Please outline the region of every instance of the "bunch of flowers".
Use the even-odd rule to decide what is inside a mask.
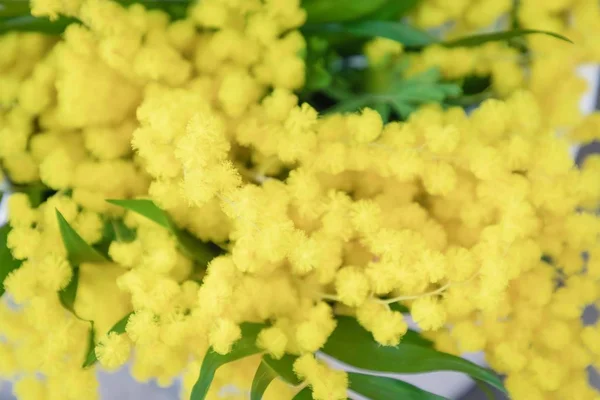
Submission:
[[[30,17],[14,17],[22,11],[9,8],[0,20],[0,53],[0,160],[9,185],[8,220],[1,233],[0,377],[15,379],[14,392],[20,400],[74,400],[99,398],[94,364],[113,371],[128,363],[137,381],[155,380],[166,387],[183,374],[183,399],[252,398],[337,400],[347,398],[347,389],[374,399],[440,397],[393,378],[345,371],[324,361],[324,355],[370,371],[406,373],[453,369],[508,392],[513,399],[596,399],[598,394],[588,386],[586,368],[600,361],[600,325],[583,326],[581,312],[600,298],[600,156],[575,166],[568,145],[600,138],[600,115],[583,118],[573,111],[582,89],[571,68],[580,62],[600,58],[598,43],[590,39],[600,24],[600,7],[592,1],[556,1],[541,10],[539,1],[522,0],[513,22],[522,29],[464,37],[510,10],[510,1],[457,1],[451,10],[441,0],[397,1],[202,0],[196,4],[115,2],[110,0],[32,0]],[[457,356],[482,350],[497,375]],[[412,26],[437,26],[448,21],[456,22],[443,40]],[[562,19],[567,12],[576,17],[573,23]],[[396,22],[407,13],[410,22]],[[48,33],[22,32],[44,28]],[[232,384],[238,391],[223,393]],[[420,333],[408,327],[413,320]]]

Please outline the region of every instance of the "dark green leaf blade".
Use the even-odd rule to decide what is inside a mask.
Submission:
[[[367,1],[363,0],[302,0],[302,7],[306,12],[307,16],[306,23],[341,22],[355,20],[360,18],[375,11],[385,4],[389,0],[371,0]]]
[[[22,261],[14,259],[9,248],[7,246],[7,238],[11,228],[9,224],[4,224],[0,229],[0,298],[5,292],[4,281],[9,274],[20,267],[22,263]]]
[[[403,381],[387,377],[384,377],[348,372],[349,384],[349,389],[357,393],[374,400],[402,399],[403,400],[445,400],[445,398],[426,391]]]
[[[481,45],[485,43],[497,41],[504,41],[532,34],[542,34],[547,35],[570,43],[574,43],[570,39],[560,34],[548,31],[531,29],[516,29],[508,31],[485,33],[461,38],[443,43],[444,47],[473,47]]]
[[[437,43],[438,39],[423,31],[421,31],[405,23],[393,21],[362,21],[358,22],[318,24],[305,25],[302,30],[307,33],[313,33],[317,34],[326,33],[342,33],[361,38],[368,38],[381,37],[390,39],[401,43],[406,47],[421,47],[432,44]]]
[[[238,360],[258,353],[263,351],[256,346],[256,340],[259,333],[266,325],[253,323],[245,323],[241,325],[242,337],[239,341],[235,343],[230,353],[223,355],[216,353],[210,348],[207,352],[202,363],[200,373],[198,378],[192,389],[190,400],[201,400],[205,399],[217,369],[224,364]]]
[[[162,209],[155,205],[153,201],[148,199],[111,199],[106,202],[119,206],[137,213],[147,218],[168,229],[172,229],[170,220],[167,214]]]
[[[90,320],[90,326],[88,340],[87,355],[82,365],[82,368],[85,368],[94,364],[96,360],[95,351],[95,329],[94,322]]]
[[[409,12],[417,6],[419,0],[389,0],[384,6],[378,9],[374,12],[364,17],[364,19],[369,20],[398,20]]]
[[[55,21],[51,21],[47,18],[37,18],[30,15],[19,15],[10,17],[0,18],[0,33],[5,33],[10,31],[39,32],[53,35],[57,35],[63,32],[69,24],[78,21],[72,18],[60,17]]]
[[[402,340],[403,342],[421,346],[433,348],[434,347],[434,343],[430,340],[424,337],[416,331],[409,329],[403,337]]]
[[[84,262],[97,263],[103,263],[109,261],[82,238],[69,224],[60,212],[56,210],[57,217],[60,231],[67,253],[68,259],[72,266],[77,266]]]
[[[469,361],[452,355],[440,352],[435,349],[406,341],[401,341],[397,347],[381,346],[372,339],[371,334],[361,327],[355,319],[341,316],[338,319],[338,325],[323,348],[325,353],[347,364],[360,368],[379,372],[402,373],[417,373],[435,371],[453,371],[465,373],[476,379],[483,381],[505,392],[502,382],[496,374]],[[350,347],[354,351],[347,351]]]
[[[71,280],[69,282],[67,286],[58,292],[59,299],[64,308],[68,310],[75,315],[74,305],[77,293],[79,278],[80,270],[78,266],[73,268]]]
[[[258,367],[252,382],[250,396],[250,400],[261,400],[265,392],[269,385],[278,375],[270,366],[261,360]]]
[[[305,387],[296,394],[293,398],[293,400],[313,400],[312,393],[311,389],[309,387]]]
[[[128,314],[120,320],[113,325],[113,326],[107,333],[113,332],[118,334],[122,334],[125,332],[126,328],[129,318],[134,312]],[[95,363],[97,359],[95,352],[95,343],[93,340],[93,334],[92,339],[91,345],[89,345],[85,361],[84,360],[83,368],[89,367]],[[92,330],[93,328],[93,322],[92,324]]]
[[[141,215],[170,230],[176,237],[181,250],[185,255],[194,260],[201,266],[205,266],[214,258],[221,254],[221,250],[215,244],[203,242],[186,231],[178,228],[171,220],[167,213],[157,206],[151,200],[145,199],[139,199],[117,200],[105,200],[112,204],[117,205]]]
[[[296,375],[293,370],[293,365],[297,358],[298,357],[286,354],[280,359],[275,359],[269,355],[263,356],[263,362],[270,366],[278,375],[282,379],[289,384],[296,386],[302,382]]]

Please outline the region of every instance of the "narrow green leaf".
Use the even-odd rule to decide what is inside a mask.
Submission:
[[[405,314],[410,313],[410,310],[404,305],[398,302],[397,302],[390,304],[390,308],[392,311],[396,311]]]
[[[20,267],[23,261],[14,259],[9,248],[7,246],[7,238],[11,228],[9,224],[4,224],[0,229],[0,298],[5,292],[4,281],[9,274]]]
[[[324,111],[326,114],[354,112],[359,110],[367,106],[375,100],[372,94],[364,94],[362,95],[357,95],[346,100],[341,101]]]
[[[109,203],[114,204],[135,212],[147,218],[168,229],[172,228],[170,220],[167,214],[150,200],[146,199],[134,199],[118,200],[105,200]]]
[[[298,385],[302,382],[296,375],[293,370],[293,364],[298,357],[287,354],[280,359],[275,359],[268,355],[263,356],[263,362],[270,366],[278,375],[282,379],[289,384],[294,386]]]
[[[115,234],[115,239],[120,242],[130,242],[136,239],[136,231],[126,226],[122,219],[111,219],[110,223]]]
[[[12,31],[35,32],[39,32],[47,34],[56,35],[61,34],[66,28],[70,24],[78,21],[72,18],[60,17],[55,21],[51,21],[47,18],[37,18],[30,15],[19,15],[17,16],[0,18],[0,34]]]
[[[372,400],[387,400],[391,399],[414,400],[444,400],[445,398],[434,394],[402,381],[393,378],[377,376],[348,372],[349,384],[349,389]]]
[[[201,400],[205,399],[217,369],[222,365],[262,352],[256,345],[256,340],[259,333],[265,325],[253,323],[245,323],[241,325],[242,337],[239,341],[235,343],[230,353],[223,355],[216,353],[210,348],[203,359],[199,376],[192,390],[190,400]]]
[[[405,23],[394,21],[362,21],[358,22],[317,24],[305,25],[301,30],[308,34],[312,33],[316,34],[335,33],[342,33],[361,38],[365,38],[384,37],[401,43],[406,47],[421,47],[438,42],[438,39]]]
[[[496,397],[492,389],[486,385],[479,381],[475,381],[476,384],[483,393],[488,400],[494,400],[497,398]]]
[[[434,343],[430,340],[424,337],[416,331],[409,329],[406,333],[402,338],[401,340],[406,343],[433,348],[434,347]]]
[[[409,12],[416,7],[420,0],[388,0],[386,4],[382,7],[378,9],[374,12],[364,17],[364,19],[369,20],[398,20]]]
[[[215,246],[203,242],[196,238],[187,231],[179,229],[171,220],[167,213],[154,204],[151,200],[143,199],[134,199],[130,200],[107,200],[110,204],[115,204],[144,216],[149,219],[170,230],[176,237],[182,249],[186,254],[200,263],[205,264],[220,253],[219,249]]]
[[[90,320],[90,327],[88,335],[88,340],[87,355],[82,365],[82,368],[85,368],[94,364],[96,360],[95,351],[95,331],[94,322]],[[93,360],[92,358],[91,354],[93,356]]]
[[[434,371],[453,371],[465,373],[476,379],[483,381],[505,392],[503,384],[496,374],[469,361],[452,355],[440,352],[432,348],[412,343],[408,340],[402,341],[396,347],[382,346],[373,340],[371,334],[361,327],[355,319],[339,315],[337,327],[329,338],[323,349],[325,353],[355,367],[381,372],[398,373],[418,373]]]
[[[392,107],[397,114],[401,117],[405,119],[408,118],[409,115],[416,110],[416,108],[410,104],[404,101],[402,101],[398,99],[395,99],[390,101]]]
[[[67,251],[68,259],[72,266],[77,266],[84,262],[97,263],[103,263],[109,261],[82,238],[69,224],[60,212],[56,209],[56,213],[60,230],[64,245]]]
[[[302,0],[302,8],[307,12],[307,23],[339,22],[356,20],[375,11],[384,5],[389,0]]]
[[[305,387],[296,394],[293,398],[293,400],[313,400],[312,393],[311,389],[309,387]]]
[[[58,292],[59,299],[64,308],[65,308],[75,315],[74,305],[77,293],[80,271],[79,266],[74,266],[71,279],[67,286]]]
[[[211,243],[202,242],[187,231],[178,228],[171,220],[167,213],[154,204],[151,200],[145,199],[132,199],[128,200],[105,200],[108,202],[122,207],[137,213],[145,217],[170,230],[175,236],[182,252],[202,266],[206,266],[211,260],[221,254],[222,250],[217,246]]]
[[[0,2],[0,18],[11,17],[23,15],[27,15],[30,13],[29,2],[25,0],[5,0]]]
[[[113,326],[107,333],[113,332],[118,334],[122,334],[125,332],[126,328],[129,318],[134,312],[128,314],[120,320],[113,325]],[[88,348],[87,354],[83,366],[85,368],[90,366],[94,364],[97,360],[95,352],[95,343],[93,339],[93,334],[92,337],[92,341]],[[92,324],[92,330],[93,328],[93,322]]]
[[[258,368],[253,379],[251,387],[250,400],[261,400],[265,392],[269,385],[278,375],[270,366],[261,360],[259,364]]]
[[[473,47],[481,45],[485,43],[497,41],[508,41],[508,40],[532,34],[542,34],[547,35],[570,43],[574,43],[570,39],[560,34],[548,31],[531,29],[517,29],[508,31],[485,33],[466,37],[442,43],[445,47]]]
[[[203,242],[186,231],[173,228],[172,230],[176,237],[183,253],[190,258],[196,261],[200,266],[206,266],[214,258],[221,254],[222,250],[214,244]]]
[[[391,108],[389,104],[387,103],[376,103],[372,105],[373,109],[379,113],[381,117],[383,122],[386,123],[389,121],[390,114],[391,112]]]

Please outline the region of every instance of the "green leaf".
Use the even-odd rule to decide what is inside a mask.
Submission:
[[[263,356],[262,362],[270,366],[278,375],[282,379],[287,383],[294,386],[298,385],[302,382],[296,375],[293,370],[293,364],[298,357],[287,354],[280,359],[275,359],[268,355]]]
[[[57,217],[60,231],[66,251],[67,251],[68,259],[72,266],[77,266],[84,262],[95,263],[103,263],[109,261],[82,238],[69,224],[60,212],[56,210]]]
[[[375,100],[374,95],[368,94],[361,95],[357,95],[346,100],[340,101],[335,105],[329,108],[324,112],[327,114],[338,113],[342,113],[353,112],[358,111],[371,103]]]
[[[147,218],[168,229],[172,228],[170,219],[167,214],[150,200],[146,199],[130,199],[126,200],[106,200],[107,202],[127,209],[135,212]]]
[[[23,15],[27,15],[30,13],[29,2],[24,0],[2,0],[0,3],[0,18],[11,17]]]
[[[542,34],[547,35],[570,43],[574,43],[570,39],[562,35],[549,31],[530,29],[517,29],[508,31],[485,33],[466,37],[443,43],[442,44],[446,47],[473,47],[481,45],[485,43],[497,41],[505,41],[531,34]]]
[[[200,265],[205,266],[214,258],[221,254],[222,250],[215,245],[201,241],[186,231],[178,228],[171,220],[167,213],[154,204],[151,200],[145,199],[133,199],[129,200],[105,200],[108,202],[122,207],[137,213],[147,218],[168,229],[173,233],[177,240],[181,250],[185,255],[194,260]]]
[[[375,11],[384,5],[389,0],[302,0],[302,8],[307,12],[307,23],[339,22],[356,20]]]
[[[406,47],[422,47],[438,42],[438,39],[405,23],[392,21],[362,21],[358,22],[318,24],[305,25],[301,30],[307,34],[313,33],[317,34],[324,33],[342,33],[356,37],[365,38],[384,37],[401,43]]]
[[[381,117],[384,124],[388,122],[390,117],[391,109],[390,105],[387,103],[376,103],[372,105],[372,108],[379,113]]]
[[[364,19],[369,20],[398,20],[409,12],[416,7],[420,0],[389,0],[384,6],[378,9],[374,12],[364,17]]]
[[[70,24],[78,21],[72,18],[60,17],[56,21],[51,21],[47,18],[37,18],[30,15],[20,15],[16,16],[0,18],[0,34],[12,31],[37,32],[54,35],[61,34],[66,28]]]
[[[311,389],[309,387],[305,387],[296,394],[293,398],[293,400],[313,400],[312,393]]]
[[[479,381],[475,381],[476,384],[483,393],[488,400],[494,400],[497,398],[496,397],[492,389]]]
[[[80,271],[79,267],[75,266],[72,272],[72,276],[67,286],[58,292],[59,299],[64,308],[65,308],[75,315],[74,305],[77,293]]]
[[[118,334],[122,334],[125,332],[128,321],[133,312],[128,314],[120,320],[114,324],[112,328],[106,334],[113,332]],[[90,346],[89,344],[87,353],[86,358],[83,365],[84,368],[88,367],[94,364],[97,360],[95,352],[95,343],[92,335],[92,341]],[[93,324],[92,327],[93,330]]]
[[[398,99],[393,99],[395,100],[391,100],[391,103],[392,107],[397,114],[404,119],[408,118],[409,115],[416,110],[416,108],[410,104],[404,101],[402,101]]]
[[[261,400],[265,392],[269,385],[278,375],[270,366],[261,360],[259,364],[258,368],[253,379],[251,387],[250,400]]]
[[[7,238],[11,228],[9,224],[4,224],[0,229],[0,298],[5,292],[4,281],[9,274],[20,267],[23,261],[14,259],[9,248],[7,246]]]
[[[231,350],[228,354],[224,355],[219,354],[210,348],[203,359],[200,372],[198,379],[192,389],[190,400],[201,400],[205,399],[217,369],[223,365],[258,353],[263,351],[256,346],[256,340],[259,333],[266,325],[253,323],[245,323],[241,325],[242,335],[241,339],[236,342]]]
[[[433,348],[434,347],[434,343],[430,340],[424,337],[416,331],[409,329],[406,333],[401,340],[406,343],[408,343],[421,346]]]
[[[434,371],[453,371],[465,373],[476,379],[483,381],[505,392],[502,382],[496,374],[469,361],[452,355],[440,352],[432,348],[412,343],[407,340],[402,341],[396,347],[382,346],[373,340],[371,334],[361,327],[355,319],[342,316],[337,317],[338,325],[323,348],[325,353],[343,362],[356,367],[373,371],[395,373],[418,373]]]
[[[349,384],[349,389],[372,400],[387,400],[391,399],[414,400],[444,400],[445,398],[426,391],[405,382],[393,378],[377,376],[348,372]]]
[[[120,242],[130,242],[136,239],[136,231],[126,226],[122,219],[111,219],[110,223],[115,234],[115,239]]]
[[[395,302],[389,305],[391,310],[394,311],[396,311],[405,314],[410,313],[410,311],[407,306],[404,305],[398,302]]]
[[[95,329],[93,321],[89,321],[90,323],[90,329],[88,335],[88,340],[87,355],[82,365],[82,368],[85,368],[94,364],[97,359],[95,353]],[[93,354],[93,359],[91,358]]]
[[[35,183],[24,185],[18,185],[8,181],[9,191],[15,193],[17,192],[26,194],[33,208],[37,208],[41,203],[56,192],[41,183]],[[2,20],[0,17],[0,26]]]

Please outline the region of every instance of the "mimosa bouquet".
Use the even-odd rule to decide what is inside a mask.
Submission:
[[[594,155],[577,167],[568,146],[600,139],[600,115],[579,116],[578,102],[587,85],[574,73],[577,64],[600,61],[600,6],[595,0],[460,0],[201,0],[197,2],[174,0],[34,0],[30,2],[0,1],[0,161],[4,172],[8,221],[0,230],[0,378],[15,380],[14,391],[19,400],[92,400],[99,397],[95,369],[115,370],[128,364],[134,379],[168,385],[183,376],[182,399],[346,399],[349,391],[374,399],[438,399],[442,398],[389,375],[444,370],[462,372],[519,400],[598,400],[598,393],[588,386],[586,368],[600,361],[600,326],[583,326],[581,312],[600,298],[600,157]],[[493,371],[460,358],[460,354],[483,350]]]

